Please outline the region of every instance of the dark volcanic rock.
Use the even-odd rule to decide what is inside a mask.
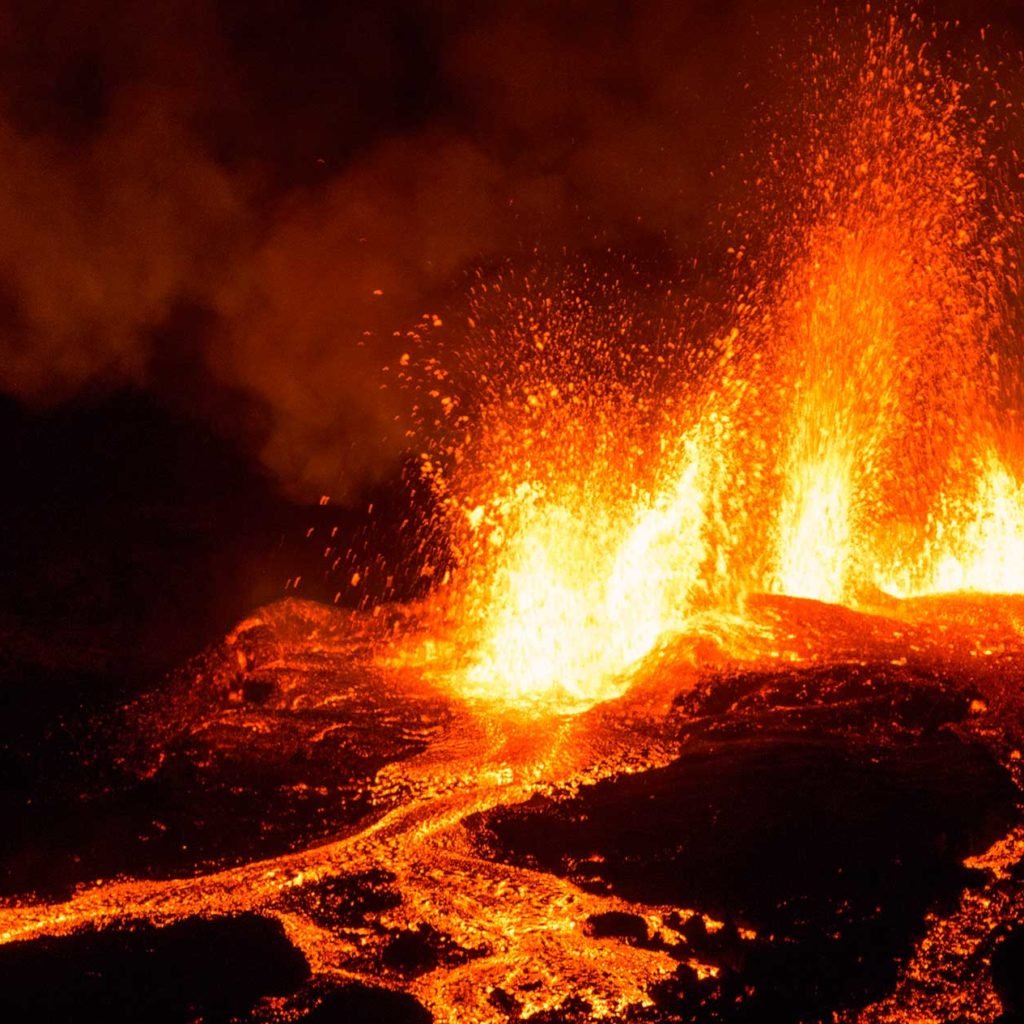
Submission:
[[[350,985],[330,994],[312,1013],[302,1019],[302,1024],[430,1024],[433,1018],[424,1007],[411,996],[385,989],[371,988],[360,985]]]
[[[999,1024],[1019,1024],[1024,1021],[1024,928],[1017,928],[1002,940],[996,948],[992,961],[992,974],[994,985],[1005,1010],[999,1020]]]
[[[403,901],[394,885],[397,876],[380,868],[365,872],[326,879],[314,886],[308,886],[286,898],[285,902],[310,915],[320,926],[336,929],[356,928],[365,924],[367,916],[396,907]]]
[[[384,949],[382,959],[384,965],[407,976],[414,976],[432,970],[440,964],[449,966],[465,962],[481,953],[462,948],[449,937],[426,924],[422,924],[415,928],[401,931],[391,937]]]
[[[366,641],[346,613],[308,601],[287,600],[265,607],[248,619],[224,642],[186,664],[165,685],[116,714],[95,722],[91,734],[80,736],[79,761],[92,762],[17,809],[21,828],[0,843],[0,895],[41,894],[65,898],[76,884],[127,873],[146,879],[185,875],[294,850],[328,838],[386,804],[379,795],[371,801],[370,785],[380,767],[421,753],[444,728],[450,716],[447,698],[407,694],[385,683],[365,660]],[[95,762],[105,757],[109,762],[101,772]]]
[[[603,781],[566,799],[536,799],[517,808],[503,808],[475,821],[482,843],[500,857],[561,874],[583,886],[653,904],[695,908],[757,931],[757,939],[721,946],[721,936],[695,936],[690,948],[718,961],[724,972],[714,999],[673,1018],[777,1020],[811,1019],[882,994],[895,977],[895,958],[908,953],[929,908],[954,901],[972,876],[960,862],[1001,835],[1014,815],[1014,788],[986,750],[934,725],[950,713],[942,689],[934,691],[942,707],[915,707],[912,717],[929,725],[915,734],[902,723],[888,729],[872,699],[862,730],[849,728],[857,708],[841,698],[833,715],[819,704],[812,720],[794,723],[789,698],[783,714],[775,700],[741,688],[721,703],[729,715],[729,730],[695,729],[678,760],[664,768]],[[918,689],[903,701],[891,686],[885,700],[906,708],[926,701]],[[671,984],[663,994],[666,1009],[673,999]]]
[[[756,731],[843,730],[847,733],[921,733],[964,720],[969,711],[972,695],[964,685],[952,685],[933,669],[919,666],[913,668],[885,663],[854,662],[849,664],[814,667],[772,672],[755,671],[709,676],[701,685],[679,696],[676,701],[687,734],[735,732],[741,735]]]
[[[629,942],[640,944],[646,943],[648,936],[648,930],[646,922],[640,916],[620,911],[612,911],[594,915],[588,919],[588,932],[596,938],[617,937]]]
[[[160,929],[152,927],[85,933],[62,939],[43,939],[0,947],[0,1018],[11,1024],[43,1022],[70,1024],[101,1021],[105,1024],[183,1024],[194,1021],[217,1024],[245,1013],[263,996],[288,994],[296,990],[310,975],[304,957],[285,939],[281,925],[251,914],[215,920],[192,920]]]

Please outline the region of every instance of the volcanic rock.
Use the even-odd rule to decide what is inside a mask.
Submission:
[[[67,938],[37,940],[0,947],[0,1018],[13,1024],[47,1021],[58,1024],[119,1024],[184,1024],[201,1019],[205,1024],[224,1024],[249,1011],[260,997],[293,993],[310,974],[303,956],[285,939],[281,925],[249,913],[216,920],[192,920],[161,928],[146,925],[131,929],[81,933]]]
[[[533,799],[524,805],[498,809],[474,821],[483,848],[513,863],[558,874],[593,892],[609,892],[653,906],[695,906],[740,928],[748,938],[731,948],[691,925],[679,957],[699,951],[724,969],[712,1005],[685,1001],[695,1020],[814,1020],[844,1006],[861,1005],[893,985],[897,962],[923,933],[926,911],[949,907],[976,878],[961,863],[1005,832],[1015,815],[1015,789],[986,749],[959,736],[945,724],[962,714],[962,704],[941,686],[876,670],[791,672],[735,680],[688,698],[691,712],[705,712],[691,723],[679,757],[666,767],[611,778],[568,795]],[[641,941],[640,925],[617,918],[594,922],[595,932]]]

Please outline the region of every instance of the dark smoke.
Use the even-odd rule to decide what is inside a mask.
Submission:
[[[467,269],[538,250],[574,255],[596,246],[638,251],[652,244],[684,256],[703,238],[756,108],[769,91],[777,41],[800,22],[795,4],[677,0],[462,3],[414,0],[368,3],[169,0],[165,3],[10,0],[0,13],[0,389],[27,403],[47,404],[126,385],[152,389],[251,448],[294,495],[346,497],[391,470],[404,442],[405,396],[382,388],[381,368],[399,353],[395,333],[456,293]]]

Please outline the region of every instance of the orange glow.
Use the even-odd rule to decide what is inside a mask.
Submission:
[[[581,707],[621,694],[643,659],[676,636],[696,632],[698,610],[742,617],[745,597],[758,591],[858,606],[882,590],[898,596],[953,590],[1019,590],[1022,528],[1019,468],[979,453],[979,439],[1005,433],[994,396],[1013,376],[1011,309],[1018,280],[1013,245],[1021,222],[1018,200],[1002,181],[989,141],[1000,125],[972,114],[965,88],[891,22],[869,35],[861,65],[839,50],[817,57],[798,153],[772,152],[775,186],[759,192],[754,221],[766,227],[765,255],[756,263],[741,249],[736,258],[749,277],[739,281],[724,339],[705,347],[682,325],[650,345],[635,344],[642,326],[624,304],[616,318],[591,303],[586,278],[576,288],[501,281],[476,291],[470,324],[486,335],[488,352],[468,370],[484,400],[475,417],[455,417],[467,434],[425,467],[445,500],[460,565],[449,585],[434,596],[450,628],[448,681],[467,696]],[[434,391],[449,418],[459,399]]]
[[[830,53],[813,66],[799,154],[772,154],[777,183],[760,188],[752,216],[764,253],[746,256],[716,331],[697,315],[644,314],[588,269],[549,282],[506,270],[476,282],[465,319],[465,366],[450,352],[400,360],[423,395],[421,469],[440,505],[454,564],[442,573],[424,550],[433,589],[420,605],[340,618],[317,606],[268,609],[237,630],[226,650],[250,627],[274,653],[253,670],[284,679],[277,701],[218,710],[194,734],[230,715],[247,743],[282,720],[314,721],[321,734],[348,729],[347,708],[361,710],[352,759],[371,763],[376,728],[422,738],[422,750],[371,769],[365,817],[331,837],[281,855],[178,880],[124,879],[80,887],[63,902],[0,904],[0,943],[148,918],[160,922],[253,909],[280,920],[318,979],[383,985],[414,994],[438,1021],[502,1022],[514,1019],[647,1019],[658,987],[684,964],[701,980],[717,975],[684,933],[694,908],[653,906],[483,853],[467,825],[471,816],[674,762],[680,755],[689,689],[812,665],[824,671],[795,678],[807,703],[770,703],[769,728],[794,731],[827,685],[841,704],[856,665],[870,716],[891,714],[886,679],[898,677],[900,699],[941,680],[943,699],[981,717],[1024,673],[1024,597],[915,599],[948,591],[1024,592],[1024,464],[1014,454],[1012,405],[1019,210],[990,139],[999,125],[971,115],[964,88],[891,23],[860,54]],[[997,929],[988,900],[1012,898],[992,880],[965,892],[960,908],[923,910],[917,948],[901,967],[892,1009],[836,1011],[836,1020],[962,1020],[963,992],[944,991],[951,964],[979,973]],[[362,926],[330,930],[307,905],[317,884],[387,867],[401,896]],[[409,975],[381,968],[385,937],[426,925],[472,955]],[[636,942],[596,936],[588,929],[597,915],[630,915]],[[709,716],[724,730],[700,736],[709,749],[751,706],[743,695]],[[1013,834],[984,855],[993,875],[1017,856],[1024,838]],[[757,937],[744,927],[724,963],[743,982],[743,944]],[[241,662],[212,663],[211,678],[237,680],[247,663]],[[994,1020],[1000,1007],[993,991],[976,1020]],[[565,1011],[567,993],[584,999],[589,1011]],[[424,335],[457,318],[425,317]],[[706,917],[697,934],[725,926]],[[896,721],[901,744],[914,731]],[[667,288],[657,302],[679,303]]]
[[[881,585],[886,591],[903,597],[966,591],[989,593],[1024,593],[1024,484],[1011,473],[995,453],[991,452],[976,467],[976,489],[968,498],[959,502],[947,500],[942,503],[942,514],[935,526],[936,533],[918,562],[903,566]]]
[[[499,564],[477,617],[482,637],[465,672],[464,684],[471,694],[534,698],[555,693],[584,704],[621,693],[626,672],[651,651],[665,634],[683,629],[705,555],[701,451],[696,438],[686,438],[670,481],[620,504],[587,501],[579,489],[568,488],[560,499],[541,492],[515,494],[514,512],[501,527]]]
[[[848,562],[850,557],[853,486],[853,465],[841,452],[829,452],[819,460],[801,463],[793,468],[787,481],[788,492],[780,510],[778,533],[778,564],[773,587],[778,593],[838,603],[846,596]]]
[[[779,429],[785,445],[780,465],[782,492],[774,535],[775,560],[765,582],[774,592],[849,604],[888,579],[888,566],[906,560],[906,545],[918,547],[940,494],[952,487],[964,490],[977,433],[999,428],[989,399],[991,352],[1014,340],[1005,327],[1004,303],[1016,287],[1005,256],[1011,226],[1020,220],[1015,201],[983,178],[985,138],[994,125],[980,123],[966,110],[964,86],[944,75],[923,50],[913,53],[898,30],[876,37],[865,61],[836,103],[833,115],[815,109],[815,143],[803,160],[808,179],[799,185],[795,217],[782,221],[777,244],[797,252],[772,299],[771,326],[761,343],[774,352],[780,392]],[[842,81],[838,61],[830,69]]]

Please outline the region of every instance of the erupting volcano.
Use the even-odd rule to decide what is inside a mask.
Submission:
[[[735,292],[713,337],[693,336],[684,309],[655,323],[617,305],[613,286],[582,273],[571,282],[480,281],[471,303],[468,395],[447,392],[443,355],[426,358],[425,374],[443,441],[422,459],[450,517],[458,567],[434,603],[451,605],[459,648],[468,652],[452,681],[484,696],[563,694],[574,699],[616,696],[626,675],[654,650],[680,634],[707,632],[700,615],[720,613],[742,623],[746,596],[764,592],[870,609],[886,598],[954,592],[1017,593],[1024,589],[1017,424],[1020,201],[1016,153],[999,150],[1014,104],[992,98],[980,117],[965,97],[997,91],[989,80],[968,87],[948,75],[923,43],[916,49],[894,21],[872,31],[859,60],[842,51],[817,57],[801,114],[800,150],[777,146],[756,186],[760,255],[748,241],[736,249]]]
[[[1021,435],[1023,172],[1015,146],[1022,122],[1009,64],[954,56],[949,26],[867,9],[809,52],[778,111],[760,113],[765,151],[752,157],[742,208],[722,217],[726,256],[676,272],[609,255],[560,265],[546,256],[479,267],[462,295],[399,335],[404,349],[384,371],[385,386],[415,400],[406,431],[416,492],[433,510],[411,557],[420,595],[401,602],[365,598],[354,611],[293,598],[259,609],[159,688],[101,722],[74,855],[52,876],[39,872],[0,904],[0,1004],[25,1017],[77,1020],[80,1006],[125,1020],[560,1022],[779,1021],[1013,1021],[1024,1015],[1024,778],[1024,448]],[[348,594],[372,593],[378,562],[324,543],[324,576]]]

